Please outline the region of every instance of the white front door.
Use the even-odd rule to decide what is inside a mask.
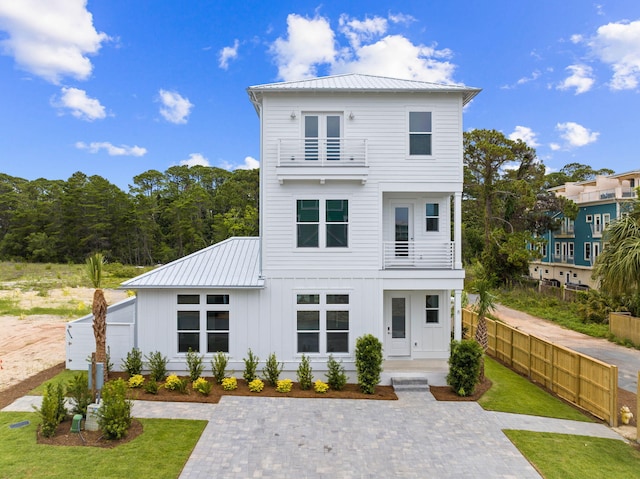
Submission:
[[[410,356],[410,296],[407,294],[395,293],[391,293],[389,299],[386,317],[386,332],[388,356]]]

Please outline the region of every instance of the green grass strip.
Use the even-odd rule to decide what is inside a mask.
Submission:
[[[609,478],[624,479],[638,478],[640,474],[640,453],[625,442],[616,440],[583,436],[511,430],[504,430],[507,436],[527,459],[532,463],[545,479],[566,479]]]
[[[553,396],[516,373],[492,359],[485,356],[485,375],[492,381],[493,385],[477,402],[486,410],[538,416],[589,422],[593,421],[579,411]]]
[[[174,479],[178,477],[206,425],[207,421],[156,419],[139,419],[145,431],[133,440],[114,448],[82,447],[69,447],[42,445],[36,443],[36,428],[40,418],[34,413],[2,412],[0,416],[0,479],[33,478],[67,479],[73,477],[112,478],[123,478],[152,477],[156,479]],[[9,425],[25,420],[31,421],[30,426],[10,430]]]

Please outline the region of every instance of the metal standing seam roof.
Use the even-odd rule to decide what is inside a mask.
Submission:
[[[278,92],[301,91],[311,92],[316,91],[343,91],[394,92],[442,92],[446,93],[457,92],[463,94],[463,104],[468,104],[482,89],[456,84],[441,84],[415,80],[410,80],[360,74],[344,74],[297,81],[281,82],[251,86],[247,90],[253,104],[259,103],[263,92]]]
[[[264,286],[264,281],[260,274],[260,264],[259,260],[260,242],[258,237],[233,237],[208,247],[122,283],[120,289],[182,288],[260,288]]]

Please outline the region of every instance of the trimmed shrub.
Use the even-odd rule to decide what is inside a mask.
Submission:
[[[268,381],[272,385],[270,386],[276,387],[281,373],[284,367],[284,363],[278,363],[275,353],[271,353],[266,361],[264,369],[262,370],[264,379]]]
[[[88,382],[88,375],[82,372],[74,375],[67,385],[67,395],[73,399],[74,407],[73,405],[72,414],[80,414],[86,417],[87,407],[92,401],[92,397]]]
[[[167,357],[163,356],[159,351],[156,351],[145,357],[150,371],[150,377],[157,381],[164,381],[167,376],[167,365],[168,361]]]
[[[187,381],[180,378],[177,375],[173,374],[168,376],[166,381],[164,385],[165,389],[173,391],[186,392],[186,387]]]
[[[211,362],[212,371],[213,377],[217,384],[221,384],[226,376],[226,370],[228,363],[228,358],[224,352],[218,352],[213,358]]]
[[[234,377],[227,377],[229,378],[224,378],[222,381],[222,386],[225,391],[231,391],[237,389],[237,379]]]
[[[449,360],[449,372],[447,376],[447,384],[451,386],[454,392],[460,396],[468,396],[472,395],[480,379],[480,374],[483,357],[483,350],[481,345],[475,340],[451,341],[451,352]]]
[[[329,388],[329,385],[320,380],[316,380],[314,384],[314,389],[316,393],[322,393],[320,394],[326,393]]]
[[[157,382],[154,378],[151,377],[148,381],[145,382],[143,387],[146,393],[156,395],[158,392],[159,386]]]
[[[121,379],[106,382],[102,391],[102,400],[100,408],[98,410],[98,424],[103,434],[109,439],[120,439],[126,435],[131,423],[131,412],[132,402],[126,398],[127,388],[125,381]]]
[[[261,392],[264,388],[264,382],[260,379],[257,378],[248,383],[248,387],[251,392],[255,392],[257,393]]]
[[[186,358],[187,363],[190,373],[190,380],[193,382],[197,380],[201,376],[204,369],[203,360],[203,356],[199,355],[194,351],[189,347]]]
[[[332,354],[330,354],[328,359],[327,366],[328,371],[325,375],[327,379],[327,383],[331,389],[338,391],[342,390],[346,384],[347,378],[343,364],[342,366],[342,361],[339,362],[334,359]]]
[[[128,379],[127,383],[130,388],[138,388],[142,387],[145,381],[145,378],[140,374],[138,374],[133,376]]]
[[[123,362],[123,366],[127,373],[129,378],[142,373],[143,365],[142,353],[140,349],[134,347],[127,355],[125,360]]]
[[[252,350],[250,348],[248,351],[248,357],[243,359],[245,366],[243,377],[247,383],[251,383],[253,380],[257,379],[257,369],[259,362],[259,358],[253,354]]]
[[[357,338],[356,343],[356,366],[358,381],[361,392],[372,395],[375,391],[375,387],[380,381],[380,377],[382,370],[382,363],[383,359],[382,352],[382,344],[374,335],[368,334]]]
[[[205,379],[200,377],[194,381],[192,385],[193,390],[198,392],[205,396],[209,395],[212,389],[212,384]]]
[[[309,357],[303,354],[301,361],[296,374],[301,390],[307,390],[311,388],[313,380],[313,376],[312,369],[310,363]]]
[[[293,383],[291,379],[281,379],[283,380],[278,380],[276,386],[276,391],[282,393],[287,393],[291,391]]]
[[[41,424],[40,431],[44,437],[51,437],[55,434],[57,427],[62,421],[66,415],[66,410],[64,406],[64,393],[62,384],[58,382],[55,386],[53,383],[48,383],[45,388],[40,408],[33,407],[42,420]]]

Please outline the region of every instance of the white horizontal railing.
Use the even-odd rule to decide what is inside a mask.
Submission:
[[[577,203],[593,202],[597,201],[615,199],[625,199],[634,198],[637,196],[635,187],[617,187],[615,188],[611,188],[580,192],[574,195],[566,195],[567,198]]]
[[[454,242],[442,242],[394,241],[384,243],[383,269],[387,269],[454,269]]]
[[[299,138],[295,139],[278,139],[278,166],[315,167],[367,166],[367,140],[363,139],[327,138]]]

